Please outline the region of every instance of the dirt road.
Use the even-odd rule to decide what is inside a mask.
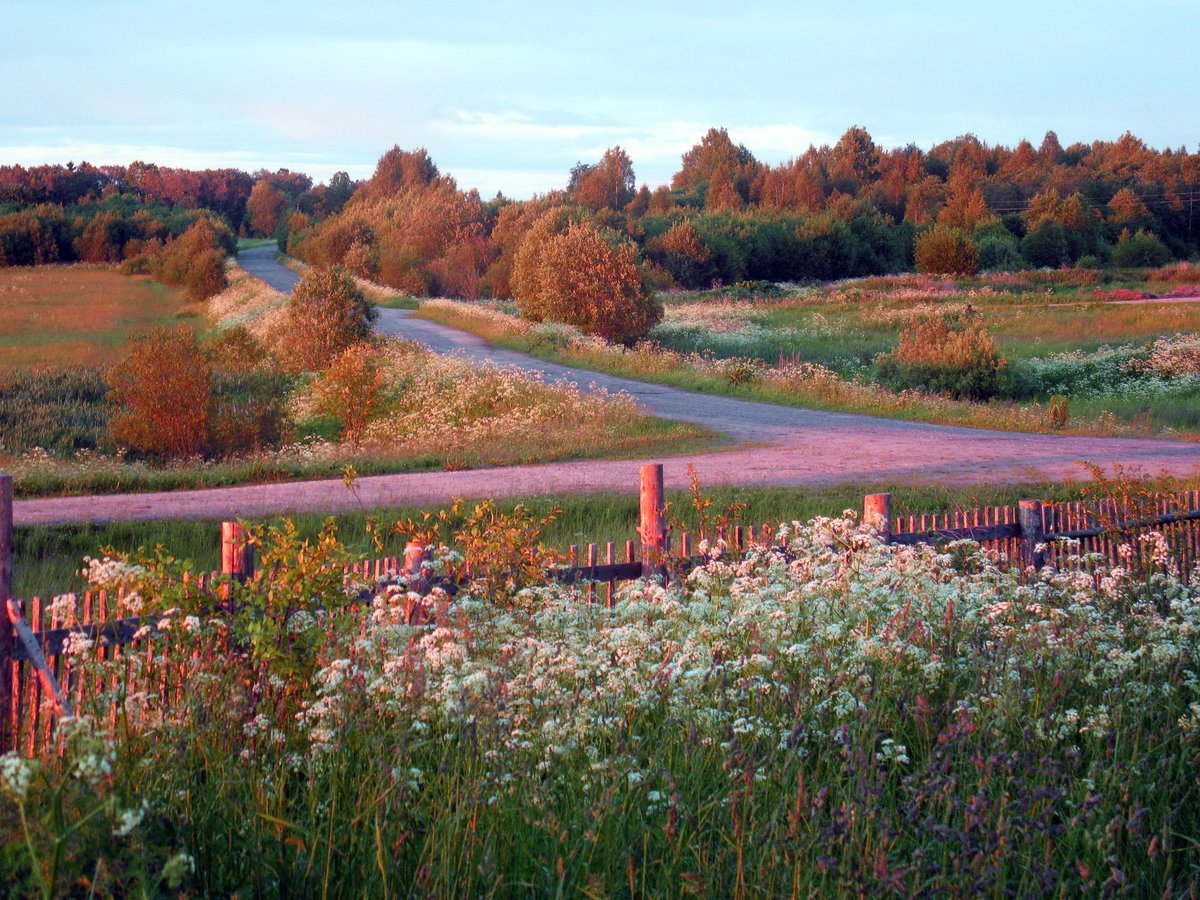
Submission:
[[[454,352],[543,372],[550,378],[626,391],[658,416],[699,423],[725,432],[743,446],[665,459],[668,488],[686,488],[688,464],[694,466],[704,485],[817,485],[851,481],[867,484],[904,483],[960,484],[1036,480],[1076,480],[1088,477],[1081,460],[1153,474],[1200,475],[1200,444],[1157,440],[1080,437],[985,431],[786,407],[694,393],[546,363],[520,353],[492,348],[475,336],[411,317],[406,311],[381,310],[379,331],[420,341],[442,352]],[[389,505],[431,505],[456,497],[496,497],[635,490],[640,461],[582,461],[494,469],[365,477],[358,481],[356,497],[338,480],[263,485],[180,492],[18,501],[14,512],[18,524],[134,519],[244,517],[303,511],[343,511]],[[269,276],[276,288],[290,290],[298,276],[275,263],[273,247],[242,252],[242,265],[260,277]]]

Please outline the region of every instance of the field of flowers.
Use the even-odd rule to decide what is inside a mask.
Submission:
[[[213,598],[181,589],[170,557],[92,562],[92,581],[123,592],[123,613],[149,616],[142,636],[168,664],[155,668],[147,652],[101,660],[82,636],[71,647],[93,698],[65,728],[67,756],[38,762],[0,757],[0,833],[7,872],[18,893],[152,893],[169,887],[194,894],[790,896],[813,895],[1188,895],[1200,889],[1198,770],[1200,763],[1200,572],[1186,583],[1160,537],[1133,535],[1125,566],[1070,573],[1012,571],[964,541],[941,548],[884,546],[850,514],[781,527],[782,548],[757,547],[740,559],[708,544],[709,562],[670,586],[640,580],[622,588],[612,608],[585,602],[582,589],[497,578],[491,567],[453,596],[412,594],[405,583],[360,584],[319,567],[346,559],[334,533],[303,542],[285,528],[259,534],[267,578],[238,589],[235,610],[213,615]],[[459,567],[458,543],[435,554],[433,571]],[[529,526],[516,515],[500,532]]]
[[[696,389],[741,394],[772,401],[991,428],[1196,438],[1200,431],[1200,302],[1109,303],[1100,286],[1124,291],[1122,280],[1104,283],[1102,272],[1073,271],[1006,274],[953,279],[914,275],[852,280],[803,289],[761,285],[666,295],[666,317],[645,342],[632,348],[614,347],[559,326],[519,322],[504,305],[485,306],[440,300],[423,302],[420,315],[472,330],[486,337],[556,360]],[[881,383],[880,356],[896,348],[900,333],[922,321],[958,317],[978,320],[1006,361],[998,392],[986,402],[963,402],[917,388],[901,389]],[[1200,268],[1179,264],[1132,281],[1149,297],[1183,295],[1200,283]]]

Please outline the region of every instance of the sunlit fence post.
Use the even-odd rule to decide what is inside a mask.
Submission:
[[[226,603],[231,600],[233,581],[242,584],[253,577],[255,568],[255,555],[254,546],[248,542],[248,535],[245,528],[237,522],[223,522],[221,528],[221,573],[228,577],[224,589]]]
[[[642,466],[640,472],[640,521],[639,530],[642,552],[643,576],[648,577],[664,573],[667,544],[664,510],[664,477],[662,464],[648,464]]]
[[[883,543],[890,543],[891,537],[891,494],[887,493],[868,494],[864,497],[863,516],[862,520],[864,524],[874,527]]]
[[[9,601],[14,597],[13,585],[14,577],[13,561],[14,553],[13,480],[11,475],[0,473],[0,610],[4,610],[4,615],[0,615],[0,752],[5,752],[14,748],[14,723],[16,711],[13,702],[13,646],[16,632],[7,613]]]

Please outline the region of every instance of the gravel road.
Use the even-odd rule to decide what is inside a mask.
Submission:
[[[1159,440],[1083,437],[987,431],[787,407],[705,395],[547,363],[516,352],[493,348],[477,337],[419,319],[402,310],[381,310],[378,331],[423,342],[439,352],[452,352],[544,373],[550,379],[626,391],[657,416],[701,424],[727,433],[738,446],[664,460],[667,488],[687,488],[687,465],[693,465],[704,485],[782,486],[819,485],[853,481],[867,485],[904,483],[953,484],[1086,479],[1082,461],[1149,474],[1200,475],[1200,444]],[[443,504],[454,496],[475,497],[527,496],[611,491],[627,493],[636,490],[640,461],[600,460],[452,472],[400,474],[359,478],[356,498],[339,479],[190,491],[17,501],[14,512],[17,524],[164,518],[232,518],[307,511],[351,511],[366,506]],[[299,277],[275,262],[273,246],[241,252],[241,265],[282,291],[290,291]]]

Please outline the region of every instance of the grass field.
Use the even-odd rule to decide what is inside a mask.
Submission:
[[[745,323],[762,329],[760,346],[749,341],[741,348],[772,363],[781,354],[793,354],[851,373],[869,366],[877,355],[895,346],[900,330],[914,316],[970,304],[980,315],[1008,359],[1025,359],[1070,351],[1092,352],[1106,345],[1134,342],[1144,343],[1178,333],[1200,332],[1200,303],[1153,303],[1129,305],[1033,294],[984,294],[955,291],[943,295],[932,294],[912,299],[847,297],[820,292],[799,299],[746,310]],[[705,349],[703,339],[675,344],[670,339],[667,327],[664,344],[679,349]],[[694,317],[696,308],[677,307],[676,320],[686,322],[689,311]]]
[[[183,322],[202,323],[202,309],[188,302],[181,291],[154,282],[145,276],[124,276],[110,269],[85,266],[0,267],[0,377],[37,368],[69,366],[106,366],[117,360],[128,337],[137,331]]]
[[[516,318],[513,304],[472,304],[439,300],[424,303],[417,315],[471,331],[491,341],[553,361],[693,390],[788,404],[991,429],[1200,439],[1200,302],[1110,303],[1104,297],[1133,290],[1161,295],[1199,291],[1200,269],[1178,265],[1160,280],[1102,280],[1097,272],[1032,272],[954,280],[913,275],[844,281],[808,288],[759,286],[664,294],[665,318],[637,347],[624,348],[581,336],[567,326],[534,324]],[[1007,362],[1000,389],[985,402],[956,399],[908,385],[892,387],[880,382],[878,357],[895,349],[902,332],[920,320],[957,315],[977,319]],[[1066,415],[1055,415],[1050,400],[1066,397]]]

